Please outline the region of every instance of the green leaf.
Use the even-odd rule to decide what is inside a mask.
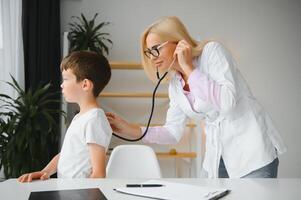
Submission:
[[[23,94],[24,93],[24,89],[23,91],[17,82],[11,74],[10,73],[10,77],[12,78],[13,83],[7,82],[7,84],[11,85],[18,93]]]
[[[109,25],[111,23],[107,22],[102,22],[98,24],[94,23],[98,15],[98,13],[97,12],[91,20],[87,20],[87,18],[81,13],[80,17],[77,17],[73,16],[72,18],[76,20],[75,22],[69,23],[70,29],[68,36],[68,39],[70,43],[70,52],[75,51],[83,50],[87,50],[94,51],[101,54],[104,52],[108,55],[109,53],[109,49],[106,43],[113,44],[113,43],[108,37],[111,35],[108,33],[103,33],[99,30],[105,26]],[[101,41],[103,42],[98,42]]]
[[[4,170],[6,178],[14,178],[24,173],[31,171],[39,170],[49,161],[48,150],[45,148],[46,144],[52,144],[56,141],[58,141],[59,136],[55,131],[57,124],[54,119],[54,116],[61,115],[65,117],[64,112],[59,109],[51,109],[47,107],[53,103],[59,103],[60,101],[52,98],[52,95],[58,94],[59,91],[53,93],[49,92],[50,84],[40,85],[35,90],[30,89],[26,92],[22,89],[20,87],[14,78],[12,76],[12,82],[8,82],[7,84],[13,87],[18,92],[18,97],[14,99],[5,94],[0,94],[1,107],[0,118],[0,165]]]

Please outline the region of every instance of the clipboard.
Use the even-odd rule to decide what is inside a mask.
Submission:
[[[84,200],[82,199],[89,200],[107,200],[107,199],[104,195],[99,188],[88,188],[86,189],[81,189],[63,190],[47,191],[43,191],[31,192],[29,198],[29,200]]]
[[[165,200],[188,200],[186,199],[193,200],[214,200],[219,199],[230,193],[230,189],[199,186],[186,184],[170,182],[157,180],[150,180],[141,184],[160,184],[164,186],[160,187],[125,187],[115,188],[114,191],[125,194],[156,199]]]

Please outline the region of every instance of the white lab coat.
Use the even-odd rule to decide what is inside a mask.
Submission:
[[[206,151],[203,166],[208,173],[208,177],[214,178],[218,177],[218,170],[220,158],[222,156],[228,173],[230,178],[238,178],[243,176],[270,163],[280,154],[287,151],[282,139],[268,115],[252,94],[245,81],[236,67],[235,63],[230,54],[222,45],[216,42],[209,42],[205,46],[201,55],[194,60],[194,67],[198,68],[212,80],[222,85],[220,96],[221,101],[220,103],[221,107],[220,112],[210,104],[197,97],[192,108],[188,100],[184,94],[182,86],[178,76],[173,75],[169,85],[169,90],[170,106],[167,113],[166,123],[164,126],[178,141],[181,139],[185,125],[186,118],[189,117],[198,121],[205,119],[206,145]]]

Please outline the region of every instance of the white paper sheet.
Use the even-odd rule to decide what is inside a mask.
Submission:
[[[176,183],[164,181],[156,180],[150,180],[141,184],[161,184],[165,186],[159,187],[126,187],[116,188],[115,191],[128,194],[139,196],[148,197],[166,200],[203,200],[214,199],[219,196],[223,194],[228,192],[230,190],[219,188],[205,187],[186,184]]]

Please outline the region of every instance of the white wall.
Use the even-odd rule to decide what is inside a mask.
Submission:
[[[68,24],[71,16],[78,15],[82,12],[90,18],[97,12],[101,13],[99,20],[112,22],[112,26],[105,28],[111,35],[114,45],[109,56],[110,60],[139,61],[139,39],[144,28],[160,16],[176,15],[185,23],[192,36],[197,39],[210,38],[216,39],[224,43],[233,53],[239,63],[239,67],[249,84],[254,94],[267,110],[281,133],[288,147],[288,152],[280,157],[280,177],[296,177],[301,178],[300,168],[301,164],[300,147],[301,139],[299,126],[301,111],[299,103],[301,102],[301,28],[300,24],[301,14],[301,3],[297,0],[229,0],[225,1],[217,0],[192,0],[186,1],[172,0],[68,0],[61,0],[61,17],[62,31],[68,31]],[[118,81],[119,77],[128,78],[128,82],[134,84],[137,77],[141,79],[140,72],[127,74],[123,73],[112,78]],[[137,86],[137,91],[146,89]],[[151,91],[151,83],[147,89]]]

